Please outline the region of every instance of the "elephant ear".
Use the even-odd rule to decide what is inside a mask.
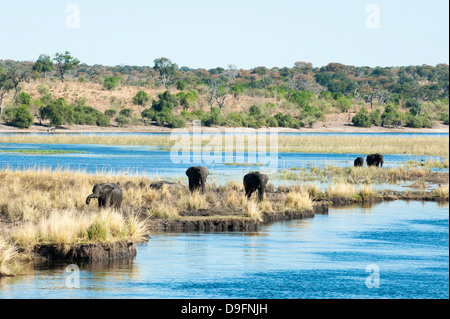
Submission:
[[[264,174],[261,176],[261,182],[264,187],[265,187],[269,179],[268,175]]]
[[[103,193],[107,194],[111,192],[111,191],[115,189],[114,188],[113,186],[109,184],[105,184],[103,187]]]

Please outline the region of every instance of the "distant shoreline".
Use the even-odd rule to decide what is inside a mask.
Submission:
[[[366,128],[343,124],[339,125],[330,125],[326,127],[320,127],[296,129],[280,127],[276,128],[278,132],[283,133],[401,133],[449,133],[449,125],[440,124],[433,128],[410,128],[406,127],[396,128],[374,127]],[[66,126],[53,130],[52,133],[170,133],[174,129],[158,126],[146,126],[140,125],[124,127],[104,127],[85,125],[76,125]],[[48,128],[46,125],[34,125],[28,129],[22,129],[0,124],[0,133],[46,133]],[[212,128],[219,131],[232,130],[240,132],[252,132],[256,130],[251,128],[243,127],[226,127],[221,126],[217,127],[202,127],[202,132]],[[193,132],[193,125],[187,125],[184,129],[190,132]],[[258,131],[269,131],[271,128],[263,128]]]

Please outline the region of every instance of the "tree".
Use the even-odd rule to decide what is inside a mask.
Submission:
[[[369,113],[368,112],[365,108],[361,108],[359,112],[352,118],[352,121],[355,126],[364,127],[371,127],[372,123],[369,117]]]
[[[161,93],[158,95],[159,99],[158,101],[153,101],[152,106],[155,112],[168,111],[172,112],[172,110],[178,106],[178,100],[176,96],[172,94],[168,91],[164,91],[166,92]]]
[[[50,125],[55,126],[55,127],[60,126],[64,124],[72,124],[74,120],[74,110],[72,106],[68,105],[64,98],[60,98],[56,100],[51,100],[48,105],[40,109],[40,114],[42,119],[50,119]]]
[[[4,73],[0,72],[0,118],[2,118],[3,109],[3,105],[4,99],[8,92],[14,87],[12,82],[8,76]]]
[[[119,82],[119,78],[117,77],[106,77],[104,80],[104,86],[106,89],[111,91],[115,89],[117,86]]]
[[[134,96],[132,100],[133,104],[142,106],[146,106],[145,105],[150,99],[149,95],[145,92],[141,90]]]
[[[41,54],[38,59],[35,63],[32,68],[32,70],[39,73],[43,73],[45,78],[47,73],[52,71],[55,67],[50,56],[43,54]]]
[[[163,88],[166,88],[166,83],[171,80],[171,79],[175,73],[175,72],[178,68],[177,64],[173,63],[170,59],[163,57],[154,60],[154,70],[158,72],[160,76],[160,80]]]
[[[24,104],[10,109],[7,111],[11,110],[12,115],[11,113],[10,121],[7,121],[7,125],[8,124],[21,128],[28,128],[33,124],[34,120],[34,118],[29,109],[27,105]]]
[[[8,77],[12,84],[14,89],[14,96],[13,98],[15,102],[19,91],[19,84],[25,81],[28,81],[30,77],[30,69],[19,64],[16,65],[12,66],[7,70],[6,75]]]
[[[65,51],[65,53],[57,53],[55,54],[55,58],[53,59],[56,63],[56,68],[60,75],[61,81],[64,82],[66,73],[70,70],[74,68],[75,68],[75,66],[79,65],[80,61],[77,59],[71,56],[69,51]]]

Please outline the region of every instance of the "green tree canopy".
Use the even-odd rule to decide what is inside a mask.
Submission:
[[[79,60],[71,56],[69,51],[65,51],[65,53],[56,53],[54,59],[56,68],[60,76],[61,81],[64,82],[66,73],[70,70],[74,68],[81,63],[80,62]]]
[[[43,73],[45,78],[47,73],[52,71],[56,68],[55,67],[50,56],[43,54],[41,54],[33,66],[32,70],[39,73]]]

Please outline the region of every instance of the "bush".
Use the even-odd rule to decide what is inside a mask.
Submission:
[[[277,121],[280,127],[299,128],[305,125],[304,124],[302,121],[301,121],[295,118],[294,118],[290,115],[285,115],[281,113],[279,113],[274,116],[274,117]]]
[[[167,111],[171,111],[178,106],[178,100],[176,96],[172,94],[168,91],[164,91],[166,92],[161,93],[158,95],[159,99],[158,101],[153,101],[152,106],[155,112]]]
[[[146,109],[141,112],[141,116],[142,118],[146,118],[150,120],[154,120],[155,116],[155,113],[153,109]]]
[[[431,128],[431,124],[430,120],[426,117],[422,115],[419,115],[415,116],[412,114],[408,114],[406,118],[406,126],[414,128]]]
[[[105,111],[105,115],[109,117],[110,118],[114,117],[117,113],[117,111],[116,110],[111,108],[112,109],[108,109]]]
[[[134,96],[132,100],[133,104],[143,106],[150,100],[150,96],[145,92],[141,90]]]
[[[24,92],[19,92],[16,98],[16,104],[19,105],[30,105],[31,101],[31,96],[28,94]]]
[[[120,127],[128,125],[130,122],[130,118],[122,115],[120,115],[116,117],[116,121],[117,123]]]
[[[381,115],[381,111],[379,109],[375,109],[377,110],[374,110],[370,113],[369,118],[370,122],[374,125],[379,126],[382,124]]]
[[[179,80],[177,83],[177,89],[180,90],[184,90],[186,89],[188,85],[186,81],[182,80]]]
[[[107,116],[103,114],[101,114],[97,117],[96,124],[98,126],[100,126],[105,127],[110,126],[110,118]]]
[[[352,103],[349,99],[344,96],[341,96],[337,98],[337,105],[338,109],[342,112],[347,112],[350,108],[352,104]]]
[[[361,108],[359,112],[352,118],[352,122],[355,126],[364,127],[371,127],[372,125],[372,123],[370,119],[368,111],[364,108]]]
[[[119,82],[119,78],[117,77],[106,77],[104,80],[104,87],[108,90],[114,90],[117,86]]]
[[[266,125],[269,127],[279,127],[278,121],[273,117],[268,117],[266,120]]]
[[[40,113],[41,119],[50,119],[50,125],[55,126],[59,126],[65,124],[72,124],[74,121],[74,114],[75,112],[72,106],[67,104],[66,100],[64,98],[60,98],[56,100],[51,100],[45,107],[41,107],[39,111]]]
[[[382,124],[382,126],[388,127],[392,127],[396,128],[401,126],[404,122],[405,118],[404,119],[404,114],[399,111],[399,106],[397,105],[392,104],[388,104],[385,109],[385,110],[381,116]]]
[[[28,128],[32,126],[34,121],[34,118],[30,112],[30,111],[27,105],[24,104],[17,107],[10,108],[6,110],[3,117],[6,123],[13,126],[20,128]]]
[[[126,117],[131,118],[132,114],[132,110],[128,108],[126,108],[122,109],[119,113],[119,115],[125,116]]]
[[[207,116],[203,117],[202,124],[204,124],[206,126],[219,125],[223,125],[225,121],[225,120],[222,115],[220,109],[216,107],[214,107],[210,110],[212,111]]]

